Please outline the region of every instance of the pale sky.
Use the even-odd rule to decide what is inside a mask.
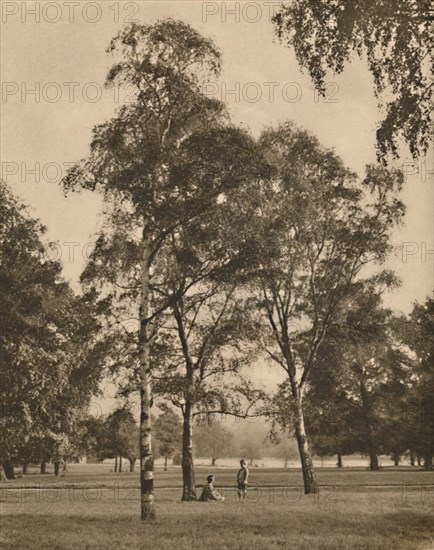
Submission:
[[[309,76],[301,74],[293,52],[279,44],[274,38],[269,12],[277,2],[192,2],[188,1],[124,2],[96,2],[34,2],[2,2],[1,56],[2,66],[2,131],[1,156],[2,176],[48,228],[48,238],[59,242],[66,278],[76,283],[83,267],[86,248],[98,226],[99,200],[90,193],[63,198],[58,183],[67,165],[87,155],[92,127],[113,115],[119,103],[114,90],[103,90],[102,85],[112,60],[105,50],[111,38],[128,18],[146,24],[167,16],[182,19],[204,34],[213,38],[223,54],[223,72],[219,84],[207,91],[227,100],[234,121],[250,128],[256,137],[264,126],[291,119],[316,135],[324,145],[335,149],[348,165],[362,176],[364,164],[375,161],[374,138],[379,114],[373,94],[372,80],[365,63],[354,60],[339,78],[330,74],[330,102],[316,101]],[[405,166],[408,176],[402,197],[408,208],[405,227],[395,231],[393,241],[396,246],[405,243],[406,255],[400,252],[387,263],[403,280],[402,288],[387,297],[386,303],[395,309],[409,312],[414,299],[421,301],[432,291],[433,243],[433,165],[431,154],[429,162]],[[410,155],[404,149],[398,165],[410,162]]]

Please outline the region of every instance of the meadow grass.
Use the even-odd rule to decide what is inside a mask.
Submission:
[[[106,474],[89,476],[71,475],[61,479],[56,489],[45,479],[36,489],[20,488],[18,483],[4,483],[2,489],[1,544],[5,550],[79,549],[118,550],[293,550],[339,549],[362,550],[434,549],[431,527],[433,518],[432,474],[421,472],[390,472],[336,471],[318,472],[320,495],[304,495],[299,486],[300,472],[283,470],[251,472],[257,488],[250,488],[247,502],[238,504],[233,486],[234,471],[216,471],[216,477],[227,484],[223,489],[227,501],[211,503],[180,503],[179,471],[157,472],[156,483],[157,520],[151,524],[141,524],[139,517],[139,493],[136,474],[112,474],[108,482]],[[378,478],[377,488],[371,481],[371,489],[363,486],[366,474]]]
[[[319,484],[339,485],[347,487],[396,486],[406,484],[434,484],[434,472],[410,467],[390,467],[377,471],[369,471],[365,468],[316,468],[316,478]],[[109,488],[115,483],[139,484],[138,473],[123,472],[116,474],[101,467],[96,470],[83,465],[72,467],[69,473],[64,476],[55,477],[51,473],[43,475],[35,473],[18,478],[14,483],[24,487],[53,486],[67,486],[85,484]],[[255,469],[251,468],[250,473],[250,485],[302,485],[301,469],[292,468],[283,468]],[[201,486],[205,482],[207,475],[212,472],[215,476],[217,484],[222,484],[226,486],[233,486],[235,482],[237,469],[212,467],[208,466],[195,466],[197,486]],[[155,480],[155,488],[173,488],[182,487],[182,475],[180,467],[169,467],[168,472],[156,467]]]

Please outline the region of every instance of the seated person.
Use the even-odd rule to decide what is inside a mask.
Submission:
[[[214,476],[210,474],[207,478],[207,484],[203,488],[201,496],[198,500],[204,502],[217,500],[215,501],[224,501],[225,497],[221,496],[214,488],[213,484],[214,480]]]

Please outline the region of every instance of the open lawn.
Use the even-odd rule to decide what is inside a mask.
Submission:
[[[432,473],[401,468],[371,472],[360,470],[318,470],[317,477],[320,487],[319,495],[303,495],[300,471],[280,469],[252,471],[252,482],[247,503],[237,504],[234,487],[235,471],[214,469],[217,484],[226,496],[226,503],[180,503],[181,479],[179,469],[156,472],[156,495],[158,518],[153,524],[142,524],[139,519],[138,474],[117,474],[77,467],[56,482],[51,475],[29,475],[15,481],[2,483],[1,548],[13,550],[68,549],[220,550],[359,549],[397,549],[427,550],[434,549],[432,529],[434,488]],[[208,472],[206,468],[196,471],[199,482]]]

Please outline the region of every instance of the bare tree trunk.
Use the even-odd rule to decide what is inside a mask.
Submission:
[[[122,455],[120,455],[119,458],[119,473],[123,472],[122,471]]]
[[[342,468],[343,466],[342,456],[339,452],[337,455],[337,466],[338,468]]]
[[[168,471],[167,470],[168,457],[166,455],[164,458],[164,471]]]
[[[53,464],[54,464],[54,475],[57,477],[59,475],[60,467],[60,460],[55,460]]]
[[[134,458],[130,458],[129,461],[130,466],[129,470],[130,472],[134,472],[135,465],[136,459]]]
[[[116,455],[115,458],[114,473],[117,473],[118,469],[118,455]]]
[[[40,474],[46,474],[46,463],[45,461],[41,461],[40,466]]]
[[[309,450],[305,428],[301,397],[297,395],[296,402],[295,427],[295,431],[298,447],[302,470],[304,485],[304,490],[305,494],[318,493],[318,488],[315,479],[314,468]]]
[[[191,401],[187,400],[184,408],[183,423],[182,454],[183,493],[182,496],[182,501],[192,501],[197,500],[195,485],[195,477],[193,453],[192,438],[192,424],[193,420],[192,411],[192,406]]]
[[[147,223],[143,229],[141,272],[141,301],[139,315],[140,320],[139,339],[140,363],[140,403],[141,407],[140,422],[140,480],[141,502],[141,519],[147,521],[155,519],[156,513],[153,489],[154,463],[152,452],[152,426],[151,422],[152,394],[152,377],[150,361],[150,341],[148,324],[150,289],[151,240]]]

